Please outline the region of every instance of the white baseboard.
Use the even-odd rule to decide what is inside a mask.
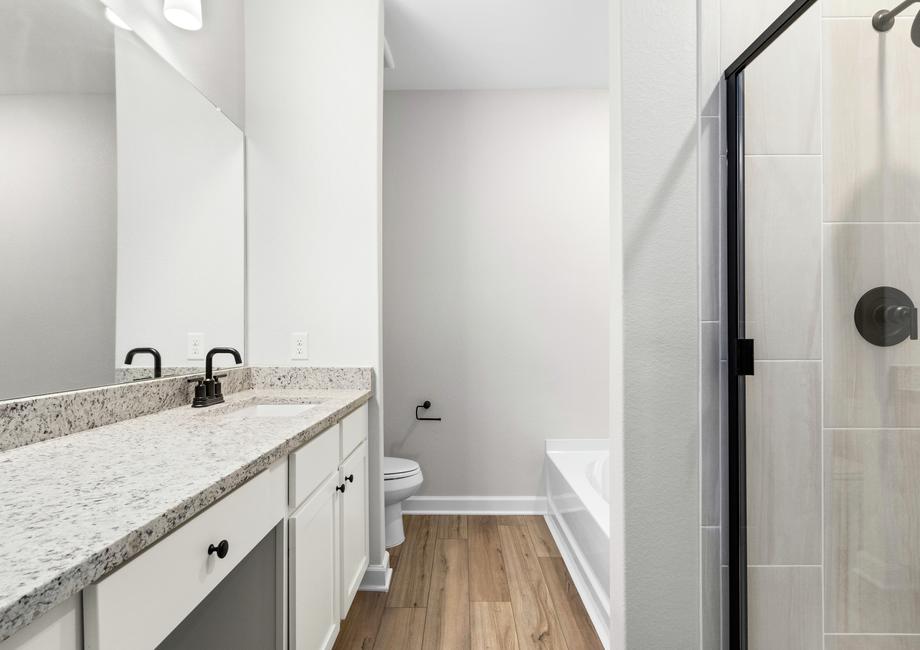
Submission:
[[[539,496],[479,497],[457,496],[414,496],[403,502],[403,513],[411,515],[434,514],[513,515],[546,514],[548,510],[546,497]]]
[[[389,588],[392,575],[392,570],[389,565],[389,553],[385,552],[382,564],[376,565],[369,565],[364,575],[359,589],[360,591],[381,592],[387,592]]]
[[[549,514],[544,517],[574,584],[604,648],[609,650],[610,646],[609,623],[608,615],[592,589],[581,565],[566,536],[561,529],[554,515]]]

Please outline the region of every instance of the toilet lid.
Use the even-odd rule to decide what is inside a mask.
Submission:
[[[419,472],[420,468],[419,464],[415,461],[408,459],[393,457],[385,457],[383,463],[383,468],[385,479],[389,479],[400,478],[413,475]]]

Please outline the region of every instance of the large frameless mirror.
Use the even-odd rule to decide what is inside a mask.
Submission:
[[[5,0],[0,5],[0,219],[0,400],[153,378],[156,363],[151,352],[139,352],[126,364],[131,349],[156,349],[162,376],[191,373],[203,366],[206,349],[219,345],[244,349],[244,137],[240,129],[134,33],[105,19],[105,7],[97,0]]]

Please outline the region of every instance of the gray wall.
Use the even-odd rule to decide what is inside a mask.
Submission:
[[[626,646],[630,648],[692,648],[700,643],[699,371],[698,190],[697,45],[697,3],[691,0],[634,0],[622,5],[622,131],[625,415],[623,425],[623,470]]]
[[[607,91],[387,91],[384,109],[384,366],[387,372],[386,454],[418,459],[426,475],[421,494],[440,496],[533,496],[541,494],[545,438],[606,438],[608,427],[609,156]],[[431,414],[445,418],[441,423],[417,423],[413,408],[427,398],[435,404]]]
[[[0,292],[5,306],[0,312],[0,399],[111,383],[114,366],[116,193],[115,182],[115,98],[110,94],[0,95],[0,211],[4,223],[0,239]]]

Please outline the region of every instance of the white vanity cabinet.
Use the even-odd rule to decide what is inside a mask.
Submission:
[[[368,524],[368,483],[367,479],[368,465],[367,443],[363,441],[342,464],[340,472],[341,485],[345,488],[339,499],[341,528],[341,611],[344,618],[360,585],[368,565],[369,553]]]
[[[332,647],[339,630],[338,585],[339,581],[338,560],[337,508],[338,500],[338,473],[332,472],[316,491],[290,518],[288,526],[289,534],[289,641],[291,650],[324,650]]]
[[[0,650],[118,650],[155,648],[170,636],[273,530],[276,547],[275,567],[276,621],[272,623],[278,650],[331,650],[369,564],[368,408],[366,404],[304,445],[205,509],[122,566],[42,616],[31,625],[0,644]]]
[[[368,470],[367,437],[368,413],[365,405],[291,455],[289,464],[290,478],[290,505],[293,510],[289,523],[289,641],[291,650],[313,650],[331,648],[339,629],[339,620],[345,618],[367,568],[369,554],[368,525]]]
[[[86,650],[124,650],[128,648],[153,648],[162,642],[195,608],[286,515],[287,462],[283,459],[205,510],[123,566],[83,591],[84,645]]]

